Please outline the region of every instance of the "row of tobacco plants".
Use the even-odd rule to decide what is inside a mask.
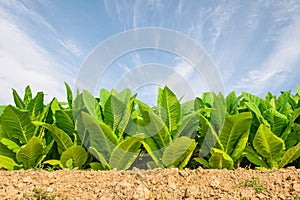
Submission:
[[[294,95],[289,91],[283,92],[277,97],[269,93],[263,98],[244,92],[238,96],[233,91],[225,97],[221,94],[216,94],[212,92],[203,93],[202,97],[198,97],[191,101],[182,103],[167,86],[158,90],[157,105],[150,107],[137,99],[137,95],[127,89],[120,92],[101,89],[99,97],[95,97],[87,91],[78,92],[74,95],[66,83],[67,102],[60,102],[56,97],[48,104],[44,104],[44,92],[39,92],[33,97],[30,87],[26,87],[23,98],[13,89],[13,96],[15,105],[0,106],[0,167],[8,170],[38,168],[57,169],[70,168],[102,170],[117,169],[130,169],[134,167],[149,169],[160,167],[195,168],[200,166],[204,168],[233,169],[239,167],[245,167],[265,169],[272,168],[280,168],[288,166],[300,167],[300,87],[297,86],[298,92]]]

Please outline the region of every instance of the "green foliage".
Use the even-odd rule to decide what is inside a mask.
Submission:
[[[238,97],[234,91],[225,96],[208,91],[193,100],[181,103],[174,93],[166,86],[158,91],[157,105],[150,107],[137,99],[137,94],[133,95],[129,89],[121,91],[101,89],[99,98],[95,97],[85,89],[74,97],[70,86],[65,82],[66,94],[66,102],[60,102],[55,98],[48,104],[44,105],[44,92],[32,93],[31,88],[26,86],[23,98],[13,89],[13,97],[15,105],[8,105],[0,106],[0,167],[10,170],[22,168],[26,169],[40,167],[48,169],[84,169],[107,170],[115,168],[124,170],[130,169],[138,157],[142,159],[148,159],[146,164],[149,168],[162,167],[176,167],[181,169],[187,166],[195,167],[195,163],[206,168],[231,169],[240,167],[241,163],[259,168],[280,168],[298,163],[300,158],[300,90],[298,85],[295,96],[289,91],[283,92],[277,97],[269,92],[263,98],[244,92]]]

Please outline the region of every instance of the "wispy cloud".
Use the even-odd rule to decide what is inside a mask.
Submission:
[[[76,42],[70,39],[64,40],[62,40],[58,38],[57,39],[62,46],[69,51],[75,55],[79,57],[84,58],[82,57],[86,54],[78,47],[79,46],[75,43]]]
[[[16,90],[21,91],[29,84],[31,85],[34,91],[41,90],[45,91],[49,96],[48,101],[51,97],[56,96],[59,98],[64,98],[63,80],[70,81],[71,77],[61,71],[62,67],[52,58],[48,54],[46,50],[41,47],[29,36],[21,29],[5,10],[0,7],[0,38],[1,36],[0,45],[0,61],[2,70],[0,78],[1,91],[0,92],[0,103],[3,104],[12,103],[11,88],[15,88]]]
[[[238,88],[245,90],[251,91],[258,94],[264,92],[265,92],[266,88],[270,89],[277,90],[281,88],[283,83],[289,84],[290,78],[295,70],[299,68],[300,56],[300,15],[293,17],[293,21],[287,28],[283,30],[278,38],[278,43],[262,65],[257,69],[253,69],[248,72],[245,76],[245,78],[242,78],[240,83],[234,87]]]

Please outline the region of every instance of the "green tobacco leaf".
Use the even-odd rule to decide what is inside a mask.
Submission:
[[[3,138],[0,140],[0,144],[1,143],[4,145],[10,150],[14,153],[16,153],[20,148],[20,146],[13,141],[6,138]]]
[[[250,131],[251,122],[252,116],[250,112],[246,112],[235,115],[227,116],[225,120],[224,126],[222,130],[222,132],[220,136],[220,140],[224,148],[224,151],[229,155],[234,155],[234,158],[231,158],[235,161],[237,161],[242,154],[246,145]]]
[[[213,106],[214,99],[215,95],[213,92],[205,92],[202,94],[202,98],[203,104],[206,106],[204,107],[212,108]]]
[[[258,120],[260,124],[264,124],[269,127],[270,125],[267,120],[265,120],[262,114],[260,109],[259,109],[257,105],[256,105],[252,102],[246,102],[245,104],[249,110],[253,112]]]
[[[280,163],[279,163],[278,167],[281,168],[290,163],[294,161],[298,158],[300,157],[300,143],[297,144],[297,145],[293,147],[288,149],[283,156]]]
[[[220,140],[218,135],[215,131],[211,124],[206,117],[201,114],[200,115],[200,122],[201,128],[205,137],[202,143],[201,148],[201,154],[204,156],[206,156],[210,151],[215,146],[222,150],[224,148]]]
[[[5,109],[3,114],[1,118],[1,122],[2,128],[9,136],[15,138],[19,140],[20,144],[24,144],[28,142],[32,137],[34,133],[36,127],[32,124],[28,111],[21,111],[17,109],[10,105],[8,105]]]
[[[73,132],[74,134],[75,128],[75,124],[74,126],[73,118],[70,116],[72,111],[64,110],[57,110],[55,113],[55,119],[56,121],[55,125],[59,128],[63,130],[65,132],[73,139],[74,139]]]
[[[25,105],[23,101],[19,95],[18,94],[16,90],[12,89],[13,91],[13,96],[16,107],[20,109],[25,109]]]
[[[173,137],[176,132],[181,121],[181,107],[179,102],[175,94],[174,94],[166,85],[160,94],[159,92],[158,101],[158,106],[160,110],[159,113],[162,119],[165,123],[168,128],[168,129],[172,136]]]
[[[5,145],[2,143],[2,140],[7,138],[2,138],[0,142],[0,155],[11,158],[14,160],[16,160],[16,153],[15,153],[11,150]]]
[[[258,166],[266,168],[269,168],[265,162],[259,154],[253,149],[249,146],[246,146],[246,147],[243,153],[243,156],[247,156],[245,157],[252,163]]]
[[[156,166],[156,167],[163,168],[164,166],[161,160],[163,155],[163,152],[165,148],[161,149],[155,149],[157,150],[152,149],[155,147],[156,148],[154,141],[155,140],[148,140],[147,143],[143,141],[141,141],[141,142],[147,153],[149,153],[150,156],[154,162]],[[153,142],[153,144],[152,144],[148,142]]]
[[[40,162],[43,154],[43,150],[44,150],[42,142],[36,137],[32,137],[25,146],[24,144],[17,153],[16,155],[17,161],[23,163],[24,168],[27,169],[36,167]]]
[[[165,150],[163,154],[162,161],[165,166],[170,168],[171,167],[177,167],[177,168],[181,169],[186,166],[196,146],[196,141],[187,137],[183,136],[174,140]]]
[[[280,137],[283,132],[284,131],[288,124],[288,118],[284,115],[273,109],[267,109],[263,114],[264,118],[269,122],[271,130],[274,134]]]
[[[101,153],[100,153],[93,147],[89,147],[89,152],[102,164],[102,168],[103,166],[104,168],[110,170],[108,169],[112,169],[111,168],[108,163],[108,162]]]
[[[48,160],[41,163],[44,165],[48,164],[47,165],[55,166],[59,166],[61,169],[64,168],[60,161],[59,160],[51,159],[53,160]]]
[[[152,150],[153,151],[157,151],[155,150],[161,149],[169,145],[170,142],[172,141],[171,136],[168,130],[168,129],[160,117],[153,112],[155,111],[150,110],[148,114],[151,121],[150,123],[143,127],[140,127],[142,131],[141,133],[145,133],[146,137],[144,141],[149,145]]]
[[[197,130],[199,125],[199,121],[200,117],[199,116],[199,112],[193,112],[183,117],[182,121],[177,133],[176,134],[173,139],[176,139],[177,137],[186,136],[190,138],[194,137],[194,135]]]
[[[68,135],[68,134],[64,132],[64,131],[53,125],[41,122],[34,122],[35,125],[41,126],[49,130],[51,133],[54,139],[57,143],[57,145],[65,151],[67,149],[72,146],[73,146],[73,143],[71,139]]]
[[[291,133],[292,127],[293,127],[295,123],[294,123],[296,119],[300,116],[300,108],[296,108],[298,109],[295,109],[289,118],[288,126],[287,127],[284,131],[281,136],[281,137],[285,142],[287,139],[291,140],[289,139],[293,139],[289,137]],[[295,135],[296,137],[298,136],[296,135]]]
[[[211,168],[220,169],[225,169],[223,168],[229,169],[233,169],[234,162],[233,161],[229,155],[225,152],[221,150],[214,148],[212,148],[211,151],[211,156],[209,160],[209,164]]]
[[[81,114],[82,118],[82,123],[89,133],[90,143],[90,147],[93,147],[99,152],[103,155],[106,160],[109,160],[110,155],[114,147],[119,143],[118,139],[114,133],[110,128],[110,127],[103,123],[99,123],[97,120],[87,113],[82,112]]]
[[[84,90],[82,94],[84,104],[86,108],[92,117],[94,117],[98,122],[102,122],[102,118],[101,113],[100,106],[99,104],[92,94],[91,95],[88,91]]]
[[[289,101],[290,91],[286,91],[288,92],[283,92],[278,98],[276,102],[277,109],[278,111],[286,116],[289,116],[293,111],[292,107],[289,103]]]
[[[62,154],[60,160],[61,164],[65,167],[66,167],[66,162],[71,159],[73,161],[72,163],[73,167],[77,167],[80,168],[86,163],[88,156],[87,152],[86,152],[84,147],[77,145],[69,147],[66,151],[65,150]]]
[[[122,119],[122,115],[123,116],[126,109],[127,102],[122,102],[117,96],[113,95],[111,95],[106,102],[105,106],[104,107],[104,120],[107,125],[109,125],[113,132],[117,132],[117,130],[118,126]]]
[[[194,112],[195,111],[194,106],[195,102],[194,100],[190,100],[190,101],[185,102],[181,104],[182,114],[182,116],[185,116],[190,114]]]
[[[296,85],[297,91],[298,96],[300,96],[300,85]]]
[[[32,99],[32,92],[30,86],[29,85],[25,88],[25,92],[23,101],[25,105],[29,105],[28,104]]]
[[[27,108],[30,112],[32,121],[33,120],[38,120],[40,114],[43,112],[44,108],[44,93],[42,92],[38,92],[35,98],[30,101],[27,107]]]
[[[243,100],[244,99],[249,102],[250,102],[256,106],[256,107],[260,107],[258,106],[264,102],[264,101],[263,99],[255,95],[249,93],[243,92],[242,93]]]
[[[0,166],[8,170],[14,170],[16,166],[17,167],[21,167],[22,165],[17,164],[12,158],[0,155]]]
[[[105,166],[102,164],[98,162],[90,162],[89,165],[91,168],[91,169],[96,171],[99,170],[109,170],[112,168],[107,168],[107,166]]]
[[[109,160],[109,165],[113,168],[125,170],[129,168],[134,162],[138,155],[140,151],[141,142],[141,138],[132,137],[128,137],[122,142],[112,151],[111,156]]]
[[[208,169],[209,167],[210,169],[210,166],[208,162],[206,162],[208,161],[201,157],[197,157],[199,158],[194,158],[194,160],[202,165],[203,167]]]
[[[261,156],[267,159],[269,164],[273,166],[275,162],[279,160],[280,159],[285,148],[284,141],[273,133],[271,131],[269,128],[262,124],[261,124],[257,131],[253,141],[253,145],[255,149],[260,155]]]
[[[6,106],[0,106],[0,124],[1,122],[1,117],[3,113]]]
[[[122,115],[122,117],[120,122],[118,126],[119,131],[118,132],[118,136],[119,140],[123,139],[123,134],[125,131],[128,125],[131,118],[131,115],[134,105],[135,96],[132,97],[134,98],[132,98],[128,101],[125,109]]]
[[[211,114],[211,118],[210,123],[211,125],[214,129],[217,134],[220,135],[221,132],[223,127],[226,115],[226,103],[224,98],[222,94],[220,93],[217,95],[213,94],[214,98],[214,100]]]
[[[107,101],[111,94],[108,90],[104,89],[101,89],[100,92],[100,103],[103,113],[104,111],[104,107]]]
[[[69,85],[65,82],[64,82],[67,94],[67,100],[69,108],[72,109],[73,99],[73,94],[71,89]]]
[[[226,96],[226,100],[227,112],[232,115],[237,114],[238,114],[238,99],[235,92],[233,91],[231,92]]]

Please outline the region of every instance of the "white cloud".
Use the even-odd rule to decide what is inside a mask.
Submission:
[[[75,55],[79,57],[83,58],[85,54],[84,53],[73,40],[69,39],[65,40],[66,41],[58,39],[57,39],[62,46],[69,51]]]
[[[11,87],[19,91],[23,91],[26,85],[30,84],[34,91],[41,90],[50,95],[48,99],[54,96],[61,98],[65,98],[64,95],[63,80],[69,81],[72,79],[65,74],[61,74],[60,67],[53,59],[48,56],[46,51],[36,44],[34,40],[27,36],[14,22],[4,18],[0,18],[0,56],[1,70],[0,83],[1,87],[0,94],[0,104],[12,103]],[[1,9],[2,16],[5,10]]]
[[[250,91],[258,94],[262,92],[265,92],[266,88],[280,88],[284,82],[289,81],[289,76],[299,65],[300,59],[300,37],[299,39],[300,31],[300,15],[293,17],[293,22],[285,29],[281,33],[278,39],[278,43],[271,53],[259,69],[252,69],[245,75],[246,77],[241,79],[241,82],[234,87],[241,89]]]
[[[54,33],[56,33],[54,29],[45,19],[35,12],[27,7],[26,5],[20,2],[13,0],[9,1],[2,1],[3,6],[4,6],[9,9],[14,13],[16,13],[22,18],[26,18],[32,20],[32,21],[40,26],[45,28],[50,31]],[[17,18],[19,17],[14,17],[14,21],[19,22],[21,21]],[[14,15],[9,15],[9,18],[12,18],[13,16]],[[29,3],[30,5],[30,2],[26,2]],[[1,2],[0,4],[1,6]]]

